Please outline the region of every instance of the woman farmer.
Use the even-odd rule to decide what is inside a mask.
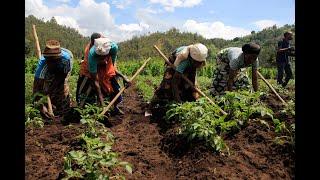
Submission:
[[[91,36],[90,41],[86,46],[84,51],[84,55],[81,62],[80,67],[79,77],[77,82],[76,97],[77,104],[79,105],[82,103],[80,102],[92,104],[96,102],[95,93],[94,91],[91,91],[88,95],[86,99],[86,90],[88,89],[89,85],[87,82],[90,77],[90,73],[88,67],[88,57],[90,48],[94,45],[94,40],[101,37],[102,35],[99,33],[93,33]]]
[[[81,78],[78,83],[79,84],[78,95],[78,101],[82,102],[83,101],[90,103],[98,102],[98,104],[104,106],[104,102],[105,98],[113,99],[120,90],[120,86],[115,78],[120,76],[123,80],[123,82],[126,87],[130,86],[129,80],[116,69],[115,63],[116,63],[118,47],[116,43],[112,41],[107,38],[105,38],[100,35],[100,38],[93,37],[94,41],[93,46],[89,47],[89,51],[86,50],[85,59],[82,63],[87,63],[87,64],[81,73],[85,74],[82,80]],[[117,100],[114,105],[114,114],[125,114],[119,109],[118,105],[122,100],[122,95]],[[89,92],[89,87],[93,90]],[[82,84],[84,84],[82,89]]]
[[[72,68],[73,62],[73,56],[72,52],[67,49],[60,47],[60,43],[55,40],[50,40],[46,42],[46,46],[43,52],[43,56],[40,58],[35,74],[33,88],[33,93],[35,97],[35,101],[38,101],[40,98],[39,93],[45,95],[49,95],[53,106],[53,114],[59,116],[63,116],[67,114],[71,109],[71,103],[69,90],[68,79],[70,75]],[[45,105],[41,105],[40,110],[41,114],[48,118],[53,118]]]
[[[242,68],[245,68],[252,65],[252,83],[254,91],[258,90],[257,72],[258,64],[258,56],[260,52],[260,46],[254,43],[249,44],[244,44],[241,48],[235,47],[231,47],[221,50],[217,55],[217,67],[214,73],[212,88],[210,89],[210,93],[215,96],[222,95],[227,91],[231,91],[237,89],[243,88],[245,89],[249,88],[249,78],[245,73]]]
[[[170,54],[169,61],[177,68],[175,70],[169,66],[167,66],[161,83],[159,88],[155,92],[152,102],[152,108],[156,108],[166,104],[170,101],[180,102],[189,101],[194,101],[199,98],[198,94],[182,77],[182,73],[194,84],[196,84],[196,71],[205,65],[206,59],[208,54],[208,50],[206,46],[200,43],[192,44],[193,45],[179,47],[175,51]]]

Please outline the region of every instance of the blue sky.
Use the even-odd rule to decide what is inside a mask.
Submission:
[[[44,0],[26,0],[25,16],[32,14],[40,18],[49,19],[53,16],[56,18],[58,23],[78,29],[80,33],[88,36],[93,32],[101,32],[108,35],[117,41],[121,41],[129,39],[133,36],[156,31],[165,31],[172,27],[175,27],[182,31],[196,32],[202,35],[206,38],[213,38],[217,37],[227,39],[246,35],[253,30],[258,31],[274,24],[281,26],[285,24],[293,24],[295,16],[295,0],[267,0],[263,1],[257,0],[143,0]]]

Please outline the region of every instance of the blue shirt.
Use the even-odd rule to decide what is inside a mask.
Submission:
[[[97,73],[97,69],[99,58],[99,54],[98,56],[95,52],[95,46],[92,46],[89,51],[88,60],[88,68],[90,73]],[[110,52],[109,50],[109,55],[110,53],[112,59],[112,63],[114,64],[117,58],[118,45],[114,42],[112,42]]]
[[[176,71],[181,72],[179,73],[184,73],[185,69],[187,69],[187,68],[192,66],[192,59],[189,55],[188,58],[184,60],[183,59],[177,67],[176,66]],[[180,53],[180,52],[186,48],[188,47],[186,46],[182,46],[178,48],[177,48],[175,52],[176,52],[176,55]]]
[[[67,73],[71,72],[73,64],[73,55],[71,51],[67,49],[63,48],[61,48],[61,60],[59,64],[58,65],[59,70],[60,70],[67,74]],[[35,76],[36,78],[45,79],[48,73],[48,67],[46,63],[46,61],[47,59],[43,56],[40,57],[35,74]]]
[[[277,52],[276,62],[287,63],[289,62],[288,53],[286,52]],[[283,39],[283,40],[278,42],[278,49],[288,48],[290,47],[290,43],[287,41]]]

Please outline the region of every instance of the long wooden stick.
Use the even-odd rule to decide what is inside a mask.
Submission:
[[[113,99],[108,105],[108,106],[104,108],[104,110],[99,114],[104,115],[106,113],[115,102],[118,98],[124,91],[127,88],[123,87],[121,89]],[[130,79],[129,82],[132,82],[135,77],[141,72],[146,65],[151,59],[150,56],[143,64]]]
[[[263,77],[261,73],[257,71],[257,73],[260,77],[267,85],[278,98],[283,104],[287,106],[287,104],[275,90],[271,84]]]
[[[207,96],[198,88],[196,87],[195,86],[186,76],[182,74],[182,78],[190,85],[199,93],[204,97],[213,105],[218,108],[221,112],[222,113],[225,115],[227,115],[227,113],[223,110],[216,104]],[[155,44],[154,47],[163,58],[168,65],[172,68],[175,69],[175,67],[168,59]]]
[[[32,25],[33,31],[33,36],[35,40],[36,53],[38,58],[40,59],[41,57],[41,52],[38,38],[35,25],[34,24]]]
[[[38,59],[42,58],[41,57],[41,52],[38,38],[35,25],[33,24],[32,26],[33,30],[33,34],[35,41],[36,52],[37,54]],[[48,109],[49,113],[53,115],[54,116],[52,105],[51,100],[49,94],[47,97]]]

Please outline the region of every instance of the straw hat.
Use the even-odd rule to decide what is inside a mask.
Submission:
[[[57,57],[61,56],[61,50],[60,43],[56,40],[49,40],[46,42],[46,46],[43,52],[43,56],[46,57]]]

